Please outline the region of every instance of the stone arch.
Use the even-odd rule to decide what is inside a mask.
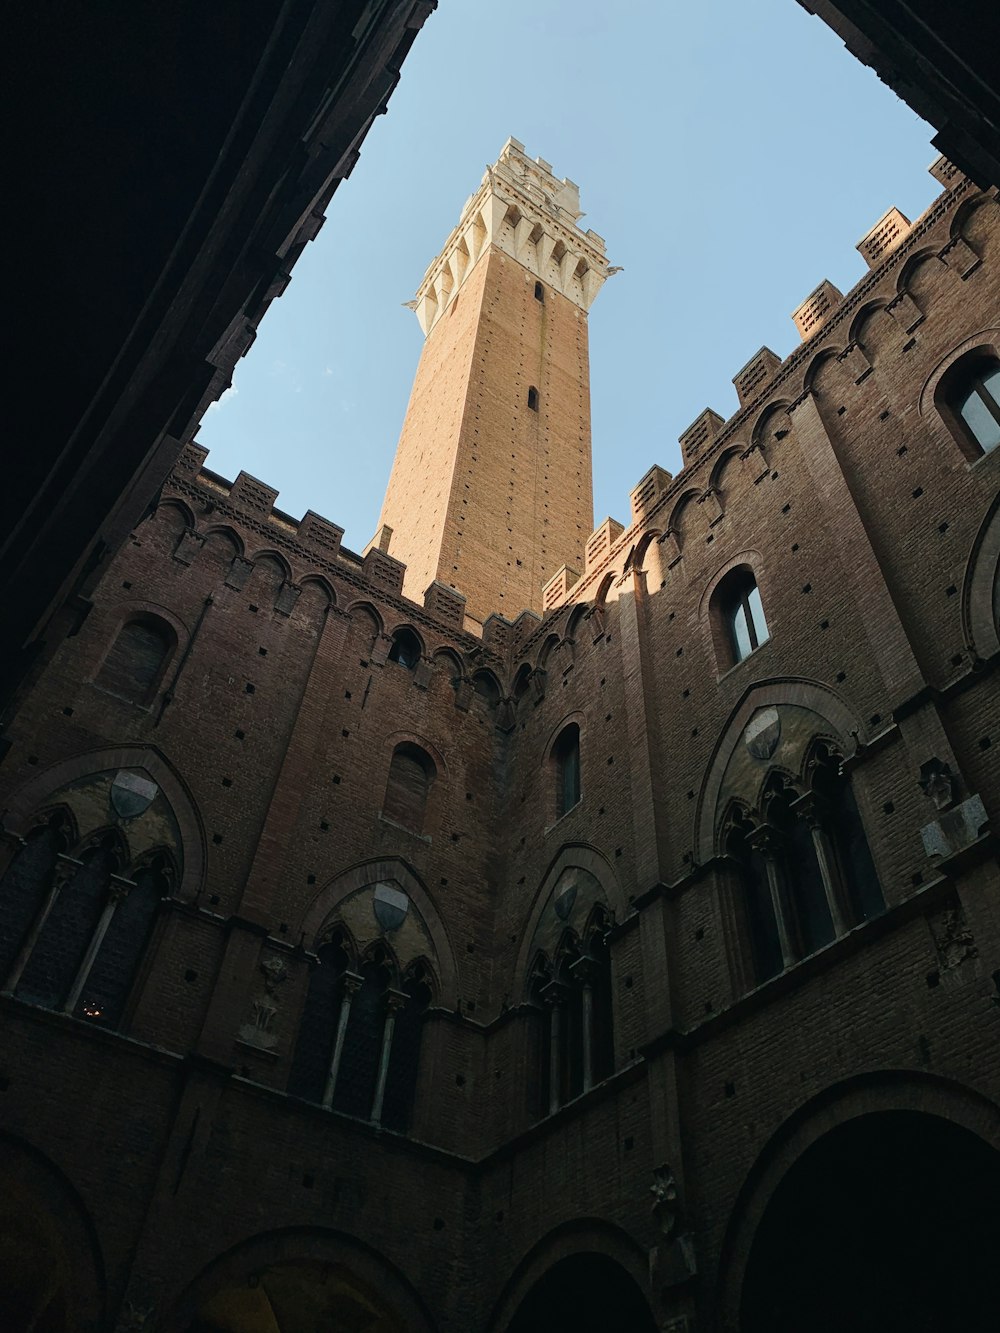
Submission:
[[[963,201],[953,213],[949,225],[949,234],[952,239],[965,237],[967,224],[975,212],[994,201],[989,193],[980,192]]]
[[[700,497],[701,492],[696,487],[689,487],[679,496],[673,506],[667,526],[668,530],[682,532],[680,524],[684,516],[691,507]]]
[[[42,1314],[48,1315],[43,1327],[66,1333],[85,1328],[104,1329],[107,1325],[107,1292],[105,1266],[95,1222],[73,1184],[51,1160],[21,1138],[3,1133],[0,1137],[0,1266],[0,1322],[8,1329],[31,1327]]]
[[[553,632],[547,635],[539,650],[537,658],[537,668],[545,668],[551,655],[558,646],[562,640],[558,633]],[[569,637],[569,632],[567,628],[567,637]]]
[[[360,889],[379,882],[392,881],[398,883],[415,905],[429,933],[436,952],[435,976],[440,986],[436,1001],[441,1007],[456,1008],[458,1003],[458,981],[455,955],[446,926],[432,897],[417,874],[401,857],[388,857],[362,862],[341,872],[320,889],[307,908],[297,928],[307,947],[312,948],[329,921],[334,917],[345,900]]]
[[[721,733],[706,771],[697,803],[695,818],[695,839],[696,855],[700,863],[705,864],[716,854],[717,815],[723,781],[732,755],[742,738],[747,724],[759,708],[789,703],[809,710],[828,722],[847,755],[852,754],[864,735],[863,724],[846,702],[827,686],[801,678],[785,677],[758,682],[750,686],[734,709]]]
[[[440,667],[451,668],[451,680],[461,680],[466,675],[466,668],[458,652],[447,646],[435,649],[431,656],[432,665],[436,668]]]
[[[745,445],[736,443],[723,449],[714,463],[709,476],[707,490],[720,489],[723,474],[729,464],[735,459],[739,459],[745,450]]]
[[[293,577],[292,569],[288,560],[282,553],[271,547],[265,547],[248,554],[247,558],[252,562],[256,569],[262,567],[267,563],[273,563],[280,572],[282,579],[287,582],[291,582]]]
[[[750,441],[751,447],[766,444],[765,433],[773,417],[779,416],[786,417],[791,404],[790,400],[782,398],[768,403],[758,415],[750,432]]]
[[[937,363],[928,376],[919,393],[917,401],[919,415],[932,421],[939,421],[936,403],[937,392],[943,377],[954,364],[969,355],[981,352],[1000,356],[1000,327],[992,326],[967,337],[948,351]]]
[[[196,520],[193,510],[181,497],[171,495],[160,499],[155,508],[147,515],[147,519],[151,519],[159,515],[161,511],[170,509],[179,513],[182,519],[184,528],[193,531],[196,527]]]
[[[566,869],[578,867],[590,873],[600,884],[608,901],[613,916],[622,916],[626,907],[624,895],[610,862],[596,847],[585,843],[568,843],[563,845],[550,862],[541,880],[523,927],[509,993],[518,996],[523,994],[528,983],[529,969],[534,958],[536,929],[543,912],[560,877]]]
[[[580,1256],[596,1256],[620,1269],[641,1295],[648,1308],[648,1284],[649,1264],[648,1251],[621,1227],[598,1218],[580,1218],[562,1224],[534,1243],[521,1257],[495,1303],[486,1327],[487,1333],[506,1333],[514,1324],[518,1311],[534,1287],[559,1264]],[[636,1333],[631,1327],[615,1325],[624,1333]],[[651,1314],[647,1325],[651,1333],[655,1327]]]
[[[337,606],[337,596],[335,587],[327,577],[321,574],[312,573],[307,575],[302,578],[300,586],[303,592],[310,588],[317,588],[325,597],[328,605]]]
[[[385,631],[392,640],[402,632],[413,636],[419,646],[421,658],[426,656],[427,649],[425,637],[417,628],[411,620],[401,620]]]
[[[897,269],[895,280],[897,294],[913,294],[910,287],[911,281],[921,267],[930,261],[941,262],[938,248],[930,246],[923,246],[907,256],[905,260]]]
[[[821,369],[832,361],[836,361],[843,354],[846,349],[842,347],[829,345],[824,347],[813,356],[806,367],[802,380],[802,388],[804,393],[812,392]]]
[[[740,1328],[740,1303],[753,1241],[775,1192],[796,1163],[827,1134],[864,1117],[897,1112],[913,1112],[963,1129],[1000,1154],[1000,1108],[982,1094],[955,1081],[921,1071],[887,1070],[861,1074],[830,1086],[794,1112],[764,1144],[750,1168],[735,1199],[721,1248],[719,1269],[720,1327],[731,1330]]]
[[[663,535],[663,531],[655,527],[644,532],[634,548],[632,563],[633,568],[638,572],[644,572],[644,566],[647,552],[652,544]]]
[[[6,818],[7,828],[22,835],[31,827],[33,813],[69,784],[93,774],[120,769],[141,769],[155,782],[167,799],[178,825],[184,862],[182,879],[175,890],[177,896],[194,897],[203,886],[205,871],[205,833],[194,800],[183,781],[165,758],[154,747],[135,745],[88,752],[59,762],[40,772],[11,796]]]
[[[1000,651],[1000,541],[1000,495],[994,500],[976,536],[966,568],[962,591],[962,609],[963,631],[966,644],[978,659],[988,659]]]
[[[384,634],[384,621],[378,610],[372,602],[364,599],[359,599],[352,602],[345,608],[348,615],[353,618],[359,613],[369,618],[373,624],[374,634],[379,635]]]
[[[231,526],[224,524],[216,524],[207,528],[204,532],[206,547],[209,543],[216,542],[224,547],[234,555],[243,557],[245,553],[245,544],[241,535]]]
[[[262,1280],[271,1269],[298,1270],[304,1280],[341,1279],[350,1292],[352,1283],[363,1301],[362,1313],[372,1312],[371,1333],[386,1333],[402,1327],[409,1333],[436,1333],[437,1325],[416,1288],[400,1267],[363,1241],[330,1228],[287,1228],[244,1239],[216,1258],[193,1278],[176,1298],[158,1326],[166,1333],[188,1333],[206,1304],[228,1290],[244,1291]],[[317,1328],[299,1329],[297,1333],[318,1333]],[[378,1318],[380,1301],[386,1313]]]
[[[147,618],[154,621],[162,621],[173,632],[174,642],[167,665],[168,671],[171,662],[176,661],[184,652],[190,640],[191,631],[185,623],[173,610],[158,603],[136,599],[115,603],[113,618],[105,635],[98,660],[94,663],[89,680],[94,681],[100,673],[106,658],[122,629],[129,623]]]
[[[765,566],[760,550],[748,549],[732,556],[716,569],[706,584],[699,602],[698,611],[699,619],[705,622],[708,608],[715,590],[724,577],[732,570],[745,565],[752,570],[757,581],[760,585],[759,571]]]
[[[878,297],[863,303],[852,319],[848,333],[848,344],[857,343],[864,348],[863,333],[868,323],[873,316],[886,309],[890,302],[889,297]]]

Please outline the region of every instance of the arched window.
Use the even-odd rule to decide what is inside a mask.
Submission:
[[[576,723],[570,723],[560,733],[553,747],[552,756],[556,787],[556,817],[560,817],[579,803],[581,796],[580,731]]]
[[[1000,361],[995,354],[980,352],[963,358],[950,368],[943,377],[935,399],[944,419],[967,456],[976,458],[1000,446]]]
[[[288,1087],[289,1092],[310,1101],[329,1105],[332,1092],[333,1057],[342,1008],[348,987],[345,982],[351,969],[345,933],[338,929],[317,951],[317,959],[310,972],[308,990],[294,1053]]]
[[[387,1128],[405,1132],[409,1127],[416,1090],[424,1015],[433,998],[427,966],[418,961],[411,965],[404,976],[393,1027],[381,1122]]]
[[[122,626],[102,665],[96,681],[101,688],[137,704],[148,704],[154,697],[176,643],[174,631],[166,622],[151,616],[144,616],[129,621]]]
[[[433,759],[420,747],[407,741],[397,746],[392,755],[383,805],[383,815],[413,832],[421,833],[426,803],[431,784],[437,774]]]
[[[840,758],[827,744],[817,744],[808,766],[812,785],[801,793],[776,774],[768,783],[761,818],[755,822],[739,811],[731,819],[725,846],[738,869],[742,887],[742,906],[751,948],[754,978],[758,984],[818,950],[856,925],[883,911],[884,902],[850,780],[843,772]]]
[[[386,1013],[386,1002],[392,976],[388,955],[378,946],[358,969],[360,982],[352,996],[331,1104],[335,1110],[366,1120],[372,1119],[378,1080]]]
[[[496,680],[489,671],[477,671],[472,678],[472,684],[476,695],[483,700],[486,706],[491,709],[497,707],[500,701],[500,692]]]
[[[127,1002],[152,933],[160,903],[170,892],[174,874],[169,858],[161,853],[151,857],[134,875],[132,881],[120,881],[113,896],[114,906],[74,1010],[78,1017],[85,1017],[115,1029],[121,1025]]]
[[[726,664],[731,665],[742,661],[769,638],[769,634],[759,590],[752,571],[744,566],[733,570],[722,579],[712,596],[712,615],[721,631],[722,649]]]
[[[66,849],[66,831],[62,815],[56,814],[34,828],[14,857],[0,882],[0,989],[14,988],[10,973],[51,889],[58,855]]]
[[[421,644],[414,631],[405,626],[396,630],[392,637],[392,644],[387,659],[407,669],[414,669],[421,659]]]

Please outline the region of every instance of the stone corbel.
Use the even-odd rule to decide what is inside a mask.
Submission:
[[[240,556],[235,556],[225,580],[226,586],[238,591],[243,589],[247,582],[253,569],[253,563]]]
[[[418,688],[425,689],[428,687],[433,671],[431,662],[427,659],[422,657],[417,664],[413,673],[413,679],[414,683]]]
[[[384,634],[377,634],[370,653],[370,661],[372,665],[384,666],[388,659],[388,655],[392,645],[392,638]]]
[[[294,608],[301,591],[299,587],[285,581],[279,590],[275,604],[275,609],[280,615],[289,616]]]
[[[181,534],[173,553],[174,559],[186,566],[190,566],[204,544],[204,537],[192,530],[186,530]]]
[[[887,311],[905,333],[909,334],[923,321],[924,316],[910,294],[906,292],[902,292],[886,307]]]
[[[959,274],[960,278],[965,279],[981,265],[981,258],[963,237],[958,236],[951,240],[940,252],[940,257],[947,266]]]
[[[461,711],[467,711],[470,706],[474,692],[474,688],[470,679],[466,677],[460,677],[455,684],[455,706]]]
[[[680,561],[682,553],[677,531],[669,528],[657,541],[663,547],[668,568],[672,568]]]
[[[704,505],[709,527],[714,526],[725,516],[721,500],[721,493],[714,487],[709,487],[698,499],[698,505]]]
[[[872,373],[873,368],[864,351],[857,342],[853,342],[838,356],[837,360],[844,364],[856,384],[860,384],[864,379]]]

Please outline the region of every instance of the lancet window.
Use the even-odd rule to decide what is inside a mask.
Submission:
[[[167,849],[148,853],[130,867],[124,841],[115,829],[99,830],[73,845],[72,825],[63,812],[57,810],[33,829],[16,852],[0,884],[0,962],[4,993],[111,1027],[119,1027],[152,932],[160,901],[169,894],[175,878],[174,863]]]
[[[338,925],[318,949],[310,979],[288,1086],[289,1092],[333,1110],[402,1132],[408,1130],[415,1096],[424,1014],[433,996],[431,970],[421,959],[410,963],[401,974],[391,951],[383,944],[373,945],[359,958],[347,929]]]
[[[608,944],[609,919],[603,908],[595,907],[581,937],[568,930],[563,936],[553,959],[539,953],[529,983],[529,1000],[537,1015],[532,1108],[537,1116],[554,1113],[560,1106],[582,1094],[613,1072],[614,1062],[610,954]]]
[[[814,746],[803,783],[776,772],[767,782],[758,811],[736,806],[729,815],[725,850],[737,868],[741,885],[741,904],[756,983],[760,983],[790,967],[882,910],[884,903],[857,804],[839,755],[825,742]]]

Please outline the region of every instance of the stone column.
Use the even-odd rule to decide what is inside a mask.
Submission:
[[[57,858],[51,887],[37,914],[5,981],[3,994],[14,994],[21,979],[24,970],[58,898],[59,894],[82,866],[82,862],[60,853]]]
[[[561,1009],[566,999],[566,987],[560,982],[553,980],[541,988],[540,995],[550,1012],[549,1079],[549,1114],[553,1114],[559,1109],[560,1075]]]
[[[377,1080],[372,1109],[371,1119],[374,1124],[380,1124],[390,1059],[396,1012],[406,1004],[409,998],[405,993],[390,988],[387,992],[387,1011],[383,1032]]]
[[[74,1012],[89,974],[114,915],[120,903],[135,886],[134,882],[113,874],[110,877],[108,897],[92,937],[63,1006],[63,1011],[70,1014]]]
[[[583,1092],[588,1091],[593,1085],[593,985],[596,969],[595,960],[584,953],[569,966],[569,970],[574,979],[581,985],[582,1009],[582,1056]]]
[[[361,987],[364,978],[357,974],[346,971],[342,979],[343,992],[336,1034],[321,1105],[326,1109],[332,1109],[335,1087],[341,1059],[349,1016],[353,997]]]
[[[767,825],[762,825],[751,836],[751,842],[761,854],[765,862],[770,896],[778,934],[784,969],[795,965],[797,957],[784,908],[785,893],[779,861],[783,845],[778,834]]]
[[[836,936],[846,934],[850,926],[842,905],[842,888],[835,855],[824,821],[825,804],[820,796],[810,792],[792,803],[792,809],[803,817],[810,828],[827,902]]]

